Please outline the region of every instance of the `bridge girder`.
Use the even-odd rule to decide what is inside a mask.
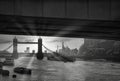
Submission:
[[[107,39],[120,40],[120,21],[118,20],[98,20],[82,19],[78,19],[62,18],[40,17],[22,16],[4,15],[0,15],[0,28],[1,26],[0,34],[23,35],[29,35],[46,36],[52,36],[65,37],[69,37],[86,38],[92,38],[103,39]]]

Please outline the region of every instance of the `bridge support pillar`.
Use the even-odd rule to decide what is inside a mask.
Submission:
[[[39,38],[38,41],[38,48],[37,59],[41,60],[45,57],[44,56],[42,52],[42,38]]]
[[[13,53],[12,57],[15,59],[19,58],[18,57],[17,44],[18,41],[16,37],[13,39]]]

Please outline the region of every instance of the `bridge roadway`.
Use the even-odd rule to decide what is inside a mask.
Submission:
[[[16,43],[23,44],[38,44],[38,42],[18,42]]]

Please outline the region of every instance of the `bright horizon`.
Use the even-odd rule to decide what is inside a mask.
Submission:
[[[54,51],[58,50],[57,49],[57,45],[59,50],[60,48],[61,50],[62,42],[63,40],[65,47],[69,47],[71,49],[75,49],[75,48],[79,49],[82,44],[84,43],[84,39],[82,38],[74,38],[60,37],[43,36],[40,37],[43,39],[43,45],[44,45],[48,48]],[[24,41],[28,42],[30,41],[31,42],[37,42],[39,37],[40,36],[34,36],[20,35],[8,35],[0,34],[0,51],[4,50],[5,49],[12,44],[13,38],[15,37],[19,40],[17,41],[26,42]],[[18,52],[21,53],[19,52],[24,52],[26,49],[26,47],[30,47],[30,52],[32,52],[32,50],[35,50],[36,53],[38,49],[37,47],[38,47],[37,43],[36,45],[32,44],[18,44]],[[11,52],[13,51],[13,47],[12,47],[8,50],[7,51]],[[43,49],[43,53],[45,51],[44,47]]]

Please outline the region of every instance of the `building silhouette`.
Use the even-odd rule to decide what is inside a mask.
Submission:
[[[59,53],[65,56],[73,56],[78,54],[78,49],[77,48],[73,49],[70,49],[67,45],[65,48],[64,43],[63,41],[62,43],[62,47],[63,48],[59,49]]]

